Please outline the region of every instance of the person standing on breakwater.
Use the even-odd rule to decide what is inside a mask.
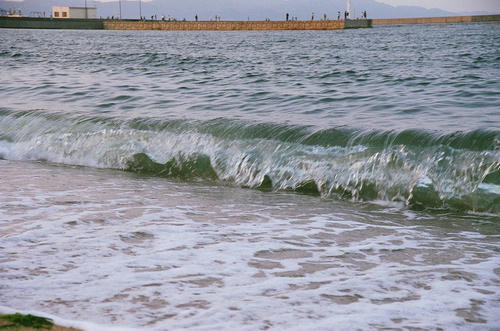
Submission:
[[[289,19],[289,13],[286,13],[286,21],[290,20]]]
[[[314,19],[314,13],[313,11],[311,18],[312,22]]]
[[[341,13],[339,10],[338,12],[338,19],[339,21],[341,17]]]
[[[195,18],[196,23],[198,20],[198,15],[196,13]]]
[[[327,19],[327,15],[328,14],[324,13],[323,17],[326,22]]]

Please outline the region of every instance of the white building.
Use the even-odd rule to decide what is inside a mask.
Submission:
[[[97,11],[95,7],[76,7],[56,6],[52,6],[52,18],[61,18],[65,19],[70,18],[84,19],[86,18],[93,19],[97,18]]]

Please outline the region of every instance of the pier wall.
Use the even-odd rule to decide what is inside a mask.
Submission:
[[[103,21],[98,19],[62,19],[42,18],[20,17],[0,17],[0,28],[35,29],[90,29],[94,30],[99,29],[103,29]]]
[[[353,28],[367,28],[372,26],[372,20],[318,20],[296,21],[199,21],[201,22],[187,21],[115,20],[87,19],[64,19],[42,18],[18,17],[0,17],[0,28],[39,29],[95,29],[99,30],[103,29],[110,30],[161,30],[180,31],[191,30],[224,31],[247,30],[337,30]]]
[[[104,21],[104,29],[113,30],[197,30],[220,31],[251,30],[338,30],[348,28],[366,28],[371,27],[371,20],[354,20],[350,21],[336,20],[297,21],[220,21],[216,22],[212,21],[193,22],[155,21],[122,21]]]
[[[99,30],[103,29],[112,30],[193,30],[223,31],[244,30],[336,30],[358,28],[368,28],[374,25],[432,24],[443,23],[463,23],[500,21],[500,15],[479,15],[474,16],[431,17],[382,19],[336,20],[280,21],[205,21],[195,22],[191,21],[183,22],[179,21],[121,20],[81,19],[63,19],[20,17],[0,17],[0,28],[39,29],[94,29]]]
[[[344,29],[348,29],[365,28],[371,28],[373,24],[372,23],[373,20],[371,19],[359,19],[355,20],[349,20],[343,21],[344,23]]]
[[[483,22],[500,21],[500,15],[479,15],[475,16],[461,16],[439,17],[432,17],[410,18],[404,18],[382,19],[372,19],[373,25],[393,25],[416,24],[427,24],[450,23],[460,23]]]

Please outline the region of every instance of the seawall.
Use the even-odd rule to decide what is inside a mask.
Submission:
[[[270,21],[202,21],[198,22],[188,21],[178,21],[122,20],[82,19],[60,19],[21,17],[0,17],[0,28],[39,29],[64,29],[129,30],[168,30],[172,31],[193,30],[222,31],[247,30],[336,30],[358,28],[369,28],[376,25],[432,24],[445,23],[461,23],[484,22],[500,21],[500,15],[479,15],[474,16],[429,17],[411,18],[343,20]]]
[[[117,30],[156,30],[179,31],[192,30],[223,31],[246,30],[335,30],[361,28],[368,28],[372,26],[372,20],[324,20],[292,21],[202,21],[198,22],[190,21],[183,21],[119,20],[83,19],[63,19],[41,18],[33,18],[23,17],[19,18],[7,17],[0,17],[0,28],[44,29],[94,29]]]
[[[122,20],[118,21],[104,21],[104,29],[111,30],[167,30],[174,31],[195,30],[218,31],[253,30],[337,30],[355,28],[368,28],[372,26],[371,20],[337,20],[281,21],[210,21],[194,22],[190,21],[186,22],[172,21],[139,21]]]
[[[475,16],[461,16],[439,17],[432,17],[410,18],[379,19],[373,19],[372,22],[373,25],[393,25],[416,24],[428,24],[451,23],[464,23],[481,22],[485,22],[500,21],[500,15],[479,15]]]
[[[103,29],[103,21],[98,19],[58,19],[46,18],[16,17],[0,17],[0,28],[34,29],[91,29],[96,30]]]

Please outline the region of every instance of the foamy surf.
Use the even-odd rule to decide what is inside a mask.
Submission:
[[[218,120],[205,122],[193,121],[156,122],[152,120],[138,120],[126,121],[102,117],[51,115],[38,111],[27,112],[22,114],[3,111],[0,117],[0,157],[10,160],[44,160],[56,163],[125,170],[147,175],[189,180],[198,179],[217,181],[238,186],[277,191],[289,190],[329,197],[367,201],[375,200],[396,201],[421,208],[447,208],[498,213],[500,161],[499,133],[492,131],[459,132],[443,136],[423,131],[381,132],[343,129],[336,129],[316,131],[312,128]]]
[[[122,171],[0,160],[3,193],[0,198],[0,241],[2,282],[0,286],[2,305],[21,312],[33,312],[85,330],[109,330],[108,326],[148,330],[181,329],[258,329],[263,328],[312,330],[338,328],[419,327],[423,328],[466,329],[472,324],[491,328],[498,324],[497,284],[499,259],[497,252],[498,232],[498,216],[445,213],[437,214],[414,211],[401,212],[400,207],[347,201],[321,200],[316,197],[285,192],[266,192],[202,183],[197,184],[152,177],[142,177]]]

